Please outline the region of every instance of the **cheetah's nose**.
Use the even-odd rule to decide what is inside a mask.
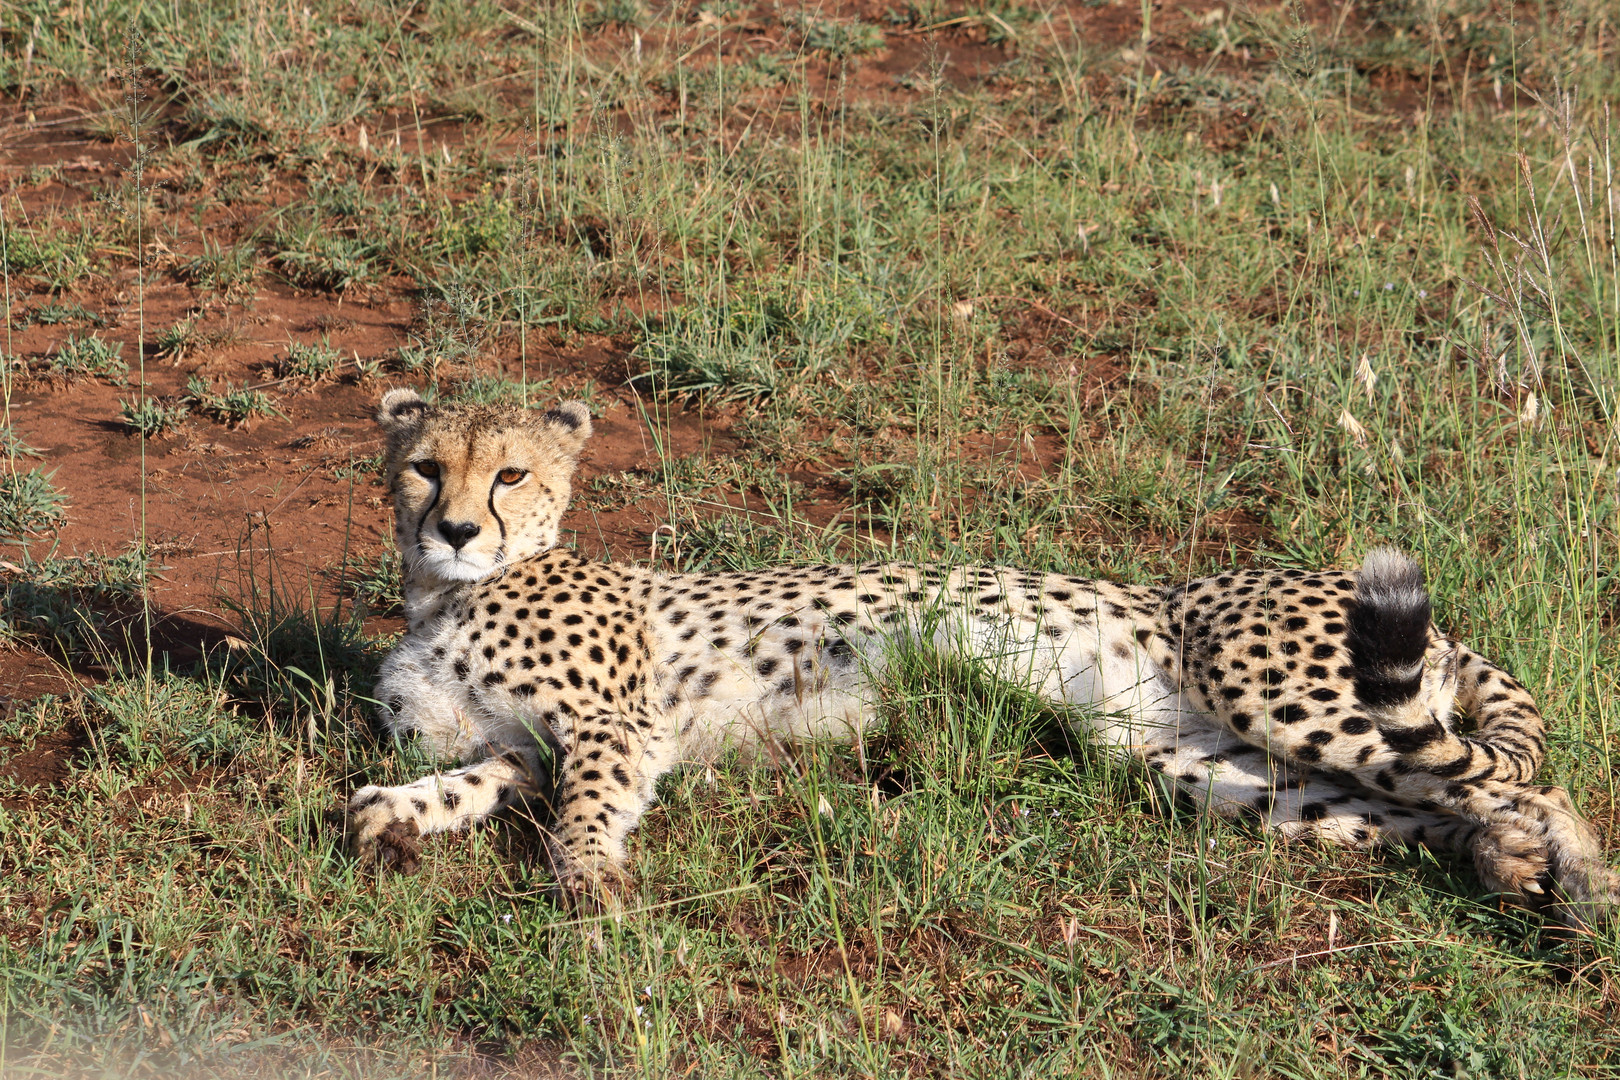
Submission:
[[[478,524],[471,522],[453,522],[445,520],[439,523],[438,530],[448,543],[455,549],[460,550],[466,543],[479,534],[481,528]]]

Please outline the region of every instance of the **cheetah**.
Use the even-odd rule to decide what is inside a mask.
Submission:
[[[682,575],[589,560],[556,545],[577,459],[593,428],[587,406],[569,401],[549,410],[429,403],[409,389],[394,389],[379,404],[403,575],[407,631],[382,664],[376,689],[382,728],[395,737],[418,737],[437,760],[460,765],[399,787],[361,787],[346,805],[346,831],[362,864],[414,870],[422,835],[463,830],[513,806],[545,803],[545,838],[564,898],[609,900],[624,884],[627,837],[654,798],[657,779],[680,764],[830,736],[859,739],[876,717],[873,688],[898,643],[911,641],[969,660],[1044,697],[1105,751],[1140,766],[1174,794],[1224,818],[1249,819],[1281,836],[1350,846],[1421,845],[1470,853],[1485,888],[1577,928],[1601,924],[1620,896],[1597,839],[1562,788],[1532,782],[1545,754],[1544,720],[1523,684],[1434,626],[1420,568],[1394,549],[1372,550],[1357,572],[1243,569],[1171,586],[1131,585],[996,566],[960,567],[892,562]]]

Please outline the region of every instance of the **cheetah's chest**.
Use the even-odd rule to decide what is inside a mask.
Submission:
[[[440,643],[434,647],[438,677],[462,687],[475,703],[486,708],[574,712],[633,707],[645,682],[648,657],[645,628],[646,583],[629,573],[567,557],[551,556],[522,561],[463,596],[445,616]]]

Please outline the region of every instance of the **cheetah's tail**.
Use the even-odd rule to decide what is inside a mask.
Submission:
[[[1356,673],[1357,698],[1371,706],[1399,705],[1413,699],[1420,691],[1431,618],[1431,603],[1424,586],[1423,573],[1417,563],[1395,548],[1381,547],[1369,552],[1357,577],[1354,609],[1349,613],[1347,639]]]

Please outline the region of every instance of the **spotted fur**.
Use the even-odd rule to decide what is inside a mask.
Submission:
[[[625,843],[665,771],[726,752],[829,736],[857,738],[874,718],[872,689],[900,641],[918,642],[969,659],[1066,707],[1097,742],[1151,770],[1170,790],[1223,817],[1250,819],[1285,836],[1355,846],[1421,844],[1470,852],[1487,888],[1578,925],[1603,919],[1620,896],[1596,838],[1562,789],[1532,783],[1546,749],[1543,718],[1519,681],[1434,627],[1420,568],[1396,550],[1374,550],[1358,571],[1246,570],[1162,588],[1003,568],[896,564],[798,566],[739,573],[672,575],[634,566],[593,562],[554,547],[576,457],[591,429],[587,410],[576,402],[539,414],[517,409],[429,406],[409,390],[382,399],[410,630],[383,664],[377,691],[388,732],[421,737],[436,756],[465,764],[398,788],[363,787],[348,804],[352,843],[366,862],[414,867],[419,835],[462,829],[518,803],[545,796],[559,880],[569,888],[610,891],[626,860]]]

